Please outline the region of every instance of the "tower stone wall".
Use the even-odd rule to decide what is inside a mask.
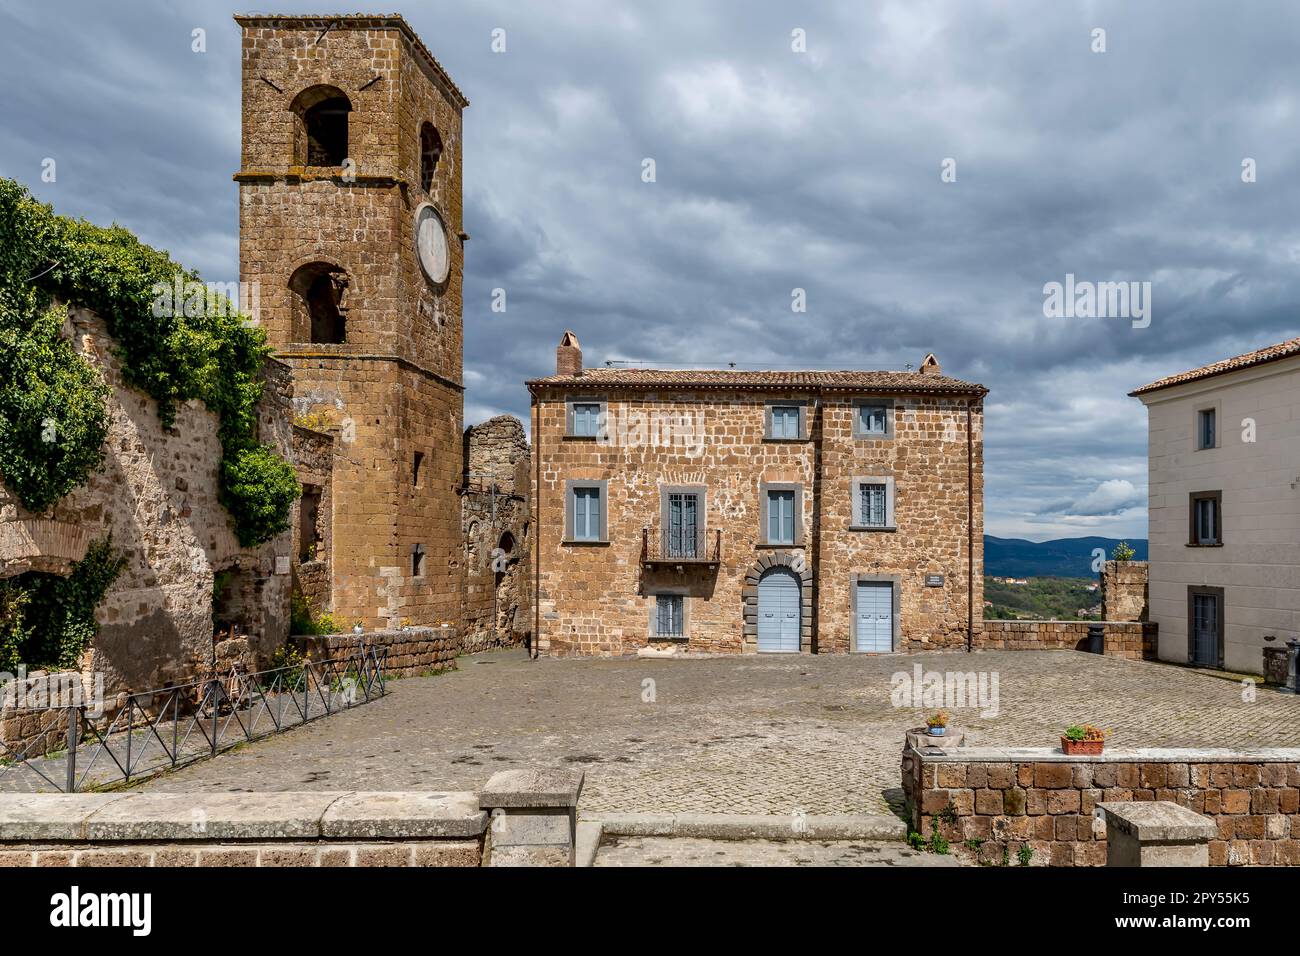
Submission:
[[[375,627],[459,621],[464,574],[459,495],[463,470],[461,112],[468,102],[401,17],[356,15],[320,17],[238,16],[243,33],[243,139],[239,174],[241,280],[256,284],[259,319],[279,357],[293,369],[295,415],[337,435],[331,498],[331,609],[340,625]],[[313,136],[308,105],[324,101],[346,115],[346,155],[335,165],[310,165],[302,144]],[[445,243],[446,276],[429,277],[417,253],[417,218],[427,206],[435,211]],[[332,338],[317,336],[316,301],[325,296],[342,333]]]

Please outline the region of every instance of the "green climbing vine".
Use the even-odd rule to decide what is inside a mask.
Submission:
[[[292,467],[270,447],[257,441],[256,405],[262,393],[261,370],[270,351],[263,332],[216,295],[193,293],[199,278],[118,226],[106,228],[56,215],[16,181],[0,178],[0,474],[27,509],[41,512],[84,481],[101,462],[107,428],[107,387],[96,371],[61,334],[64,316],[53,298],[89,307],[101,315],[116,343],[126,381],[155,398],[162,423],[171,426],[178,404],[197,398],[218,415],[223,454],[219,494],[243,546],[259,544],[288,528],[291,504],[300,492]],[[159,289],[184,290],[161,309]]]
[[[109,538],[91,544],[84,558],[73,565],[67,576],[32,571],[0,581],[0,670],[14,673],[21,664],[29,669],[74,667],[96,631],[95,609],[125,563],[125,559],[114,550]]]

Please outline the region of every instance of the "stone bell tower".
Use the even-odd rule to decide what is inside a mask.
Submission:
[[[401,16],[281,16],[236,15],[242,31],[242,153],[239,173],[241,280],[257,284],[260,320],[275,351],[293,369],[295,416],[336,434],[329,541],[332,609],[341,628],[360,620],[367,627],[459,621],[463,568],[458,491],[462,475],[462,273],[463,265],[461,127],[467,100]]]

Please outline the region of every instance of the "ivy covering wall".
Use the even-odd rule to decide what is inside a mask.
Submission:
[[[103,318],[117,345],[126,382],[155,398],[162,423],[171,426],[178,404],[197,398],[219,416],[222,450],[219,494],[242,546],[261,544],[289,527],[291,504],[300,492],[292,466],[257,438],[256,407],[262,388],[261,370],[270,352],[263,330],[247,323],[244,316],[209,296],[199,308],[154,309],[158,289],[199,278],[118,226],[106,228],[56,215],[16,181],[0,178],[0,476],[28,510],[42,512],[85,480],[103,461],[108,389],[97,371],[60,334],[65,312],[53,304],[55,298],[90,308]]]
[[[14,674],[21,663],[30,669],[75,667],[84,649],[96,633],[95,609],[125,563],[112,547],[110,539],[91,544],[83,560],[75,563],[67,576],[38,572],[29,572],[0,581],[0,669]]]

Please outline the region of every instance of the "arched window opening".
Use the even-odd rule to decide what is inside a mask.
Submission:
[[[341,167],[349,154],[349,114],[351,110],[350,101],[342,91],[330,86],[317,86],[304,91],[295,99],[292,109],[298,117],[298,127],[295,138],[295,165]]]
[[[420,135],[421,157],[421,187],[427,193],[431,191],[434,173],[442,151],[442,141],[435,127],[430,122],[425,122],[421,128]]]
[[[515,540],[512,534],[507,531],[501,535],[498,546],[504,554],[508,556],[512,554],[515,546]]]
[[[342,344],[346,342],[347,298],[350,282],[344,270],[328,263],[319,262],[305,265],[296,270],[290,280],[290,288],[296,295],[295,338],[321,344]]]

